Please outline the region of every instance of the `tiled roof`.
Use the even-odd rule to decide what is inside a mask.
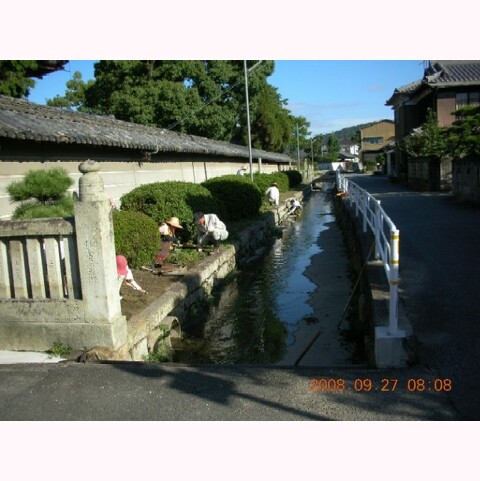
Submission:
[[[472,83],[476,83],[480,84],[480,61],[431,61],[435,73],[430,77],[426,71],[426,78],[429,85],[459,83],[465,84]]]
[[[144,126],[117,120],[111,117],[87,114],[36,104],[23,99],[17,99],[0,95],[0,138],[22,139],[61,144],[83,144],[95,146],[104,146],[153,152],[169,152],[203,154],[232,157],[249,157],[248,147],[213,140],[201,137],[178,133],[164,129]],[[252,156],[276,162],[290,162],[288,155],[252,149]]]
[[[392,96],[387,100],[386,105],[392,105],[395,99],[399,97],[412,95],[424,85],[439,88],[458,85],[480,85],[480,61],[476,60],[468,60],[464,61],[458,60],[431,60],[429,66],[425,69],[423,78],[410,83],[404,86],[396,88]]]

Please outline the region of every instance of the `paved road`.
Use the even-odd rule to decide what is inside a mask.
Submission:
[[[441,420],[480,419],[476,370],[480,367],[478,292],[480,211],[456,203],[445,194],[419,194],[389,183],[384,178],[360,176],[356,180],[378,196],[401,232],[401,298],[419,341],[420,364],[406,369],[386,371],[348,367],[329,368],[301,366],[294,368],[263,366],[196,366],[135,363],[116,363],[0,364],[0,420],[376,420]],[[436,381],[451,377],[453,387]]]
[[[349,179],[365,189],[381,201],[383,207],[400,231],[400,296],[408,318],[418,339],[419,365],[437,370],[445,377],[451,378],[454,386],[451,394],[453,403],[465,419],[480,420],[480,283],[480,208],[459,203],[450,194],[437,192],[417,192],[390,182],[383,176],[351,175]]]
[[[136,363],[83,364],[70,362],[55,364],[0,365],[0,420],[170,420],[256,420],[297,421],[348,420],[352,421],[403,420],[457,420],[457,415],[445,393],[434,391],[434,374],[423,369],[386,371],[337,368],[277,368],[270,366],[234,366],[218,365],[200,366]],[[427,387],[423,392],[407,383],[410,378],[425,379]],[[330,392],[326,391],[325,380],[329,380]]]

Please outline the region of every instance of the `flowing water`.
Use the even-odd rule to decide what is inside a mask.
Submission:
[[[312,315],[312,309],[308,302],[309,297],[316,287],[304,274],[313,256],[322,252],[319,237],[335,219],[333,212],[333,203],[330,192],[314,191],[304,204],[300,218],[290,217],[284,222],[282,237],[275,240],[271,249],[264,259],[238,272],[229,283],[222,288],[206,312],[203,330],[202,341],[187,340],[173,361],[206,363],[235,364],[275,363],[281,361],[287,347],[295,342],[295,334],[301,321],[308,320]]]

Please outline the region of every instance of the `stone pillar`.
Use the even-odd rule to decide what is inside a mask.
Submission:
[[[82,298],[84,302],[86,323],[91,323],[98,338],[98,345],[116,349],[125,343],[127,338],[126,318],[121,314],[121,309],[116,267],[113,223],[110,203],[104,189],[103,179],[99,174],[100,166],[96,161],[88,160],[80,164],[79,169],[83,175],[79,180],[79,201],[74,204],[75,221],[80,275],[82,288]]]

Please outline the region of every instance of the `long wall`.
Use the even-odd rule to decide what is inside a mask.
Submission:
[[[115,203],[119,208],[121,196],[138,186],[147,183],[169,181],[180,181],[200,183],[210,178],[230,174],[235,174],[242,164],[249,164],[243,159],[233,159],[226,161],[217,161],[213,159],[206,159],[200,162],[197,157],[194,161],[185,159],[177,161],[147,162],[101,161],[101,173],[104,180],[106,193]],[[15,206],[11,204],[6,188],[11,182],[21,180],[27,171],[32,170],[59,167],[65,168],[74,181],[71,191],[75,191],[81,174],[78,170],[79,161],[39,161],[0,161],[0,219],[9,219],[14,210]],[[256,158],[253,164],[253,172],[269,173],[278,171],[280,167],[276,163],[259,162]]]
[[[470,156],[463,159],[456,159],[452,162],[453,166],[453,195],[461,200],[473,202],[480,205],[480,156]]]

